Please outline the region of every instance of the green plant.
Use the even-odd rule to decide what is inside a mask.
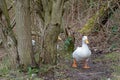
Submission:
[[[119,25],[118,27],[118,25],[113,25],[111,29],[111,31],[114,35],[118,30]]]
[[[30,73],[30,75],[34,73],[38,73],[39,71],[39,69],[37,68],[28,67],[28,71],[27,71],[29,75]]]
[[[0,75],[3,75],[1,76],[8,74],[10,70],[9,71],[10,63],[8,57],[9,56],[5,56],[1,62],[0,65]]]
[[[64,45],[64,49],[70,52],[73,52],[74,48],[74,42],[72,38],[73,37],[69,37],[65,40]]]
[[[96,4],[95,4],[94,0],[90,0],[89,5],[91,8],[95,7]]]
[[[0,67],[0,74],[1,76],[6,75],[9,71],[9,69],[7,65],[3,64],[1,64]]]
[[[69,44],[70,46],[70,42],[72,39],[73,38],[69,37],[65,40],[64,44],[66,44],[64,46],[67,51]]]

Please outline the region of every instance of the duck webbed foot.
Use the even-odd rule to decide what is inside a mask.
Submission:
[[[83,68],[85,69],[89,69],[90,67],[88,64],[88,59],[85,60],[83,66],[84,64]]]
[[[76,59],[73,59],[73,62],[72,67],[76,68],[77,66],[77,64]]]

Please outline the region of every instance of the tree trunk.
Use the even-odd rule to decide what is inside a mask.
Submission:
[[[18,51],[20,60],[20,64],[24,66],[25,69],[26,67],[32,65],[30,64],[35,65],[35,62],[33,54],[31,39],[31,22],[30,18],[31,20],[30,15],[30,0],[17,0],[16,3],[16,10],[15,8],[16,14],[16,30],[18,45]]]
[[[50,23],[49,28],[46,29],[46,31],[44,43],[43,47],[44,55],[43,59],[45,64],[56,64],[57,60],[57,50],[56,45],[57,47],[56,43],[57,44],[58,35],[60,31],[60,25],[56,24],[51,24]]]
[[[7,4],[6,4],[5,0],[0,0],[0,6],[1,10],[0,15],[1,15],[0,18],[0,28],[1,36],[3,43],[3,45],[8,53],[10,61],[10,67],[12,68],[16,68],[17,66],[17,52],[16,43],[16,39],[14,34],[11,28],[10,19],[7,8]],[[4,21],[1,17],[2,17],[1,13],[2,15],[2,12],[5,17],[5,19]],[[3,25],[3,22],[5,22],[7,23]]]
[[[40,18],[42,21],[42,23],[44,27],[43,26],[41,33],[42,31],[42,40],[41,44],[42,42],[41,49],[41,54],[40,56],[45,64],[56,64],[57,60],[57,50],[56,45],[57,47],[57,42],[58,36],[60,32],[60,28],[62,20],[63,12],[64,0],[53,0],[47,1],[43,0],[39,0],[39,3],[38,8],[39,8],[37,12],[39,14]]]

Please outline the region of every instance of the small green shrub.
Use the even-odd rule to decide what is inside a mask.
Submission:
[[[1,64],[0,67],[0,75],[3,76],[1,75],[6,75],[9,71],[8,65],[7,67],[5,64]]]
[[[0,64],[0,75],[7,75],[5,74],[9,73],[10,69],[9,71],[10,63],[8,59],[8,56],[7,56],[4,58],[3,59]]]
[[[38,73],[39,71],[39,69],[37,68],[28,67],[28,71],[27,71],[29,75],[30,73],[30,75],[34,73]]]
[[[69,53],[73,52],[74,48],[74,42],[72,38],[73,37],[69,37],[65,40],[64,45],[64,49],[69,52],[71,52]]]

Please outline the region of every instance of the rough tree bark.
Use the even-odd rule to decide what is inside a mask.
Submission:
[[[12,27],[10,23],[10,19],[7,8],[7,4],[6,4],[5,0],[0,0],[0,10],[1,8],[0,16],[1,14],[0,18],[1,19],[0,22],[0,30],[3,43],[3,44],[5,48],[8,53],[10,61],[10,64],[11,68],[17,68],[17,51],[16,44],[17,46],[16,41],[17,43],[13,30],[12,32]],[[2,15],[2,12],[5,18],[5,19],[4,21],[1,17],[2,17],[1,13]],[[4,23],[6,24],[3,24]]]
[[[24,66],[25,69],[27,66],[33,65],[34,67],[35,63],[35,60],[33,54],[31,39],[31,25],[30,10],[30,0],[16,0],[16,5],[15,9],[16,15],[16,33],[17,31],[16,36],[17,34],[18,51],[20,60],[20,64]]]
[[[41,53],[40,57],[42,58],[43,63],[48,64],[56,64],[57,58],[57,51],[56,47],[57,43],[57,39],[60,32],[60,28],[62,20],[63,12],[64,3],[68,0],[38,0],[38,8],[37,12],[40,17],[42,23],[44,27],[43,26],[41,33],[42,31],[41,36],[42,34],[41,38],[42,37]]]

